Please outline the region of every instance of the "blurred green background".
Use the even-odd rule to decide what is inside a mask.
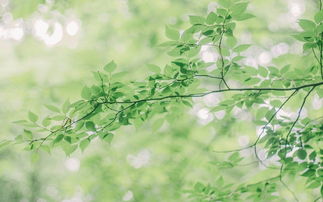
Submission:
[[[164,31],[166,23],[180,29],[188,26],[188,14],[205,15],[217,7],[217,1],[203,0],[196,1],[184,0],[41,0],[0,0],[0,139],[13,139],[22,132],[22,128],[11,122],[24,119],[29,109],[45,116],[49,112],[43,105],[48,104],[61,105],[67,99],[74,101],[80,98],[79,92],[82,87],[93,82],[91,72],[99,70],[109,60],[113,59],[120,65],[120,70],[127,72],[126,80],[143,80],[148,74],[146,64],[151,63],[165,65],[169,60],[165,50],[156,46],[165,40]],[[274,175],[276,171],[260,172],[264,169],[256,164],[230,169],[219,169],[208,162],[226,157],[210,151],[214,149],[230,149],[245,146],[256,138],[257,129],[255,125],[246,123],[253,119],[253,114],[245,111],[233,111],[233,116],[222,112],[212,113],[207,108],[215,105],[222,97],[210,95],[202,99],[196,99],[193,110],[178,116],[178,122],[171,124],[165,124],[156,131],[152,120],[140,128],[126,127],[119,130],[111,145],[96,141],[82,154],[79,150],[68,158],[61,150],[55,150],[51,154],[41,153],[39,160],[34,160],[31,153],[23,150],[22,145],[12,145],[0,149],[0,201],[38,202],[51,201],[74,202],[99,201],[188,201],[187,197],[183,191],[190,188],[198,181],[213,183],[218,176],[224,176],[228,182],[237,183],[262,179]],[[254,44],[244,62],[250,66],[275,64],[279,66],[290,64],[297,69],[312,60],[295,60],[295,54],[302,54],[302,46],[290,36],[298,30],[297,18],[310,18],[317,5],[313,0],[251,0],[249,9],[257,18],[238,24],[236,35],[240,42]],[[303,179],[298,179],[299,183],[293,183],[291,187],[303,201],[312,201],[316,193],[305,190]],[[217,56],[214,50],[205,47],[200,54],[203,60],[212,62],[216,60]],[[322,102],[315,95],[310,103],[314,110],[308,113],[314,116],[320,113]],[[279,193],[290,202],[292,196],[282,188]],[[250,156],[252,151],[245,151],[241,156]]]

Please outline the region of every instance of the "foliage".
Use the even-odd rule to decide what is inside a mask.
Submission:
[[[120,127],[132,125],[139,128],[147,121],[153,120],[152,128],[156,131],[161,128],[166,121],[170,124],[176,124],[179,114],[193,107],[194,103],[193,99],[213,94],[222,94],[226,97],[211,111],[224,111],[230,114],[235,107],[255,113],[254,123],[261,127],[261,132],[253,143],[246,147],[225,151],[212,151],[218,153],[229,153],[227,160],[211,161],[210,164],[221,169],[226,169],[240,166],[244,158],[240,156],[239,151],[253,149],[256,162],[268,169],[278,170],[278,175],[253,183],[230,184],[222,177],[218,177],[213,184],[197,183],[192,187],[182,191],[195,201],[265,201],[281,200],[284,196],[276,196],[277,186],[282,185],[298,201],[297,193],[290,189],[284,178],[290,176],[306,178],[307,189],[320,190],[321,198],[323,194],[322,145],[323,124],[320,117],[313,119],[301,115],[307,102],[314,93],[323,98],[323,54],[323,12],[321,8],[314,16],[314,20],[300,19],[299,24],[303,31],[293,37],[304,43],[303,50],[312,54],[316,62],[298,69],[288,65],[280,68],[273,66],[256,68],[242,64],[241,61],[244,57],[242,53],[250,48],[251,44],[239,44],[235,34],[236,23],[256,17],[246,11],[248,2],[221,0],[221,8],[204,16],[189,16],[190,27],[180,32],[172,26],[166,26],[165,34],[169,40],[160,44],[173,59],[166,65],[147,64],[147,69],[152,73],[143,81],[120,82],[120,79],[127,76],[127,72],[118,72],[118,66],[113,60],[103,67],[103,71],[92,72],[96,83],[83,88],[81,92],[82,99],[72,103],[68,100],[61,106],[46,105],[51,114],[44,117],[29,111],[27,120],[16,121],[25,127],[24,133],[18,136],[14,142],[26,144],[26,149],[35,152],[42,150],[49,152],[55,148],[62,148],[66,155],[70,155],[79,148],[84,151],[96,138],[112,144],[116,132]],[[198,56],[202,46],[216,47],[219,55],[215,70],[208,71],[208,67],[213,64],[205,62]],[[295,117],[285,116],[280,112],[297,96],[302,97],[295,112]],[[266,151],[266,158],[261,158],[258,153],[260,147]],[[213,85],[211,90],[204,85],[204,80],[210,80]]]

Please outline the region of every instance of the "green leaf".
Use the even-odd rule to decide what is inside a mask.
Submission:
[[[36,122],[38,120],[38,116],[34,113],[30,111],[29,110],[28,116],[29,120],[33,122]]]
[[[85,127],[89,130],[92,131],[96,131],[95,125],[92,121],[88,121],[85,123]]]
[[[115,70],[117,66],[116,64],[112,59],[112,61],[105,65],[103,68],[105,71],[110,73],[114,71]]]
[[[248,13],[244,13],[240,15],[235,17],[236,20],[239,21],[247,20],[256,16],[253,15]]]
[[[245,80],[245,84],[248,85],[254,85],[260,82],[261,80],[258,78],[249,78]]]
[[[59,113],[60,111],[56,106],[50,105],[45,105],[46,107],[47,108],[51,111]]]
[[[157,131],[163,124],[164,123],[164,119],[162,118],[163,119],[159,119],[155,121],[154,122],[152,125],[152,127],[153,131]]]
[[[214,12],[210,12],[207,17],[206,19],[206,23],[210,25],[215,23],[217,18],[217,16]]]
[[[66,155],[68,156],[74,152],[77,148],[77,145],[73,145],[66,143],[67,144],[62,144],[61,146]]]
[[[305,150],[304,149],[300,149],[298,150],[297,150],[296,154],[299,159],[304,160],[306,158],[307,154]]]
[[[315,151],[311,152],[311,154],[309,156],[310,161],[311,160],[315,160],[315,159],[317,155]]]
[[[227,41],[228,46],[233,47],[237,44],[237,39],[234,37],[228,37],[226,43]]]
[[[235,165],[233,163],[226,161],[222,161],[218,162],[210,162],[220,168],[224,168],[222,169],[229,168],[233,168]]]
[[[290,65],[287,65],[283,67],[280,71],[281,74],[283,74],[287,73],[290,67]]]
[[[299,20],[299,24],[303,29],[305,31],[313,31],[315,29],[316,25],[313,21],[308,20],[304,19],[300,19],[302,20]]]
[[[323,20],[323,10],[322,10],[317,13],[316,14],[314,18],[316,23],[321,23]]]
[[[193,106],[190,102],[186,100],[182,100],[183,104],[192,108]]]
[[[276,107],[280,107],[282,104],[283,103],[279,100],[273,100],[269,103],[273,106]]]
[[[233,62],[237,62],[245,58],[245,56],[237,56],[232,59]]]
[[[202,192],[204,188],[204,185],[202,183],[198,182],[196,183],[195,183],[194,187],[195,191],[200,192]]]
[[[55,144],[61,141],[64,137],[64,136],[65,135],[61,134],[59,135],[53,140],[53,144]]]
[[[313,169],[308,169],[308,170],[301,174],[301,176],[308,177],[314,176],[315,174],[315,170]]]
[[[164,42],[158,45],[158,46],[163,47],[169,47],[174,46],[179,42],[173,41],[166,41],[168,42]]]
[[[243,2],[245,3],[238,3],[233,5],[232,8],[229,9],[232,11],[232,16],[238,16],[243,13],[246,9],[248,5],[248,2]]]
[[[217,14],[224,17],[228,15],[228,11],[225,9],[221,8],[217,8],[216,13],[217,11]],[[220,21],[223,22],[223,21],[224,20]]]
[[[206,19],[200,16],[189,16],[190,23],[193,25],[196,24],[204,24],[205,20]]]
[[[227,8],[231,5],[231,1],[229,0],[219,0],[219,4],[224,7]]]
[[[72,138],[70,136],[66,136],[65,135],[64,140],[71,144],[72,142]]]
[[[46,127],[50,125],[51,119],[49,117],[45,118],[42,122],[42,125]]]
[[[315,181],[313,182],[309,185],[306,187],[309,189],[314,189],[320,186],[322,184],[318,181]]]
[[[323,87],[319,88],[317,88],[316,91],[317,95],[321,98],[323,98]]]
[[[152,64],[148,64],[147,66],[150,71],[156,73],[160,73],[161,71],[160,67],[159,67],[156,65]]]
[[[303,48],[304,51],[307,50],[314,48],[317,46],[316,43],[304,43]]]
[[[59,115],[51,117],[51,120],[61,121],[65,119],[66,117],[63,115]]]
[[[274,108],[272,109],[266,113],[265,117],[268,121],[272,118],[275,113],[276,112]]]
[[[242,159],[240,156],[239,152],[235,152],[229,156],[228,159],[229,160],[235,162],[235,163],[241,161]]]
[[[33,137],[32,132],[28,130],[24,129],[24,136],[28,139],[32,139]]]
[[[79,145],[79,146],[82,151],[83,152],[88,146],[90,142],[90,141],[87,137],[86,139],[82,140]]]
[[[70,100],[66,100],[63,105],[62,107],[62,111],[65,113],[67,113],[69,110],[69,108],[71,104],[69,101]]]
[[[323,24],[321,24],[316,28],[318,29],[316,29],[318,33],[323,33]]]
[[[256,119],[259,120],[265,117],[266,113],[270,110],[269,109],[265,107],[262,107],[258,109],[256,115]]]
[[[239,53],[240,52],[247,50],[251,45],[249,44],[244,44],[240,45],[236,47],[233,49],[234,51]]]
[[[267,77],[268,73],[267,69],[261,66],[258,68],[258,71],[259,75],[263,77]]]
[[[174,29],[169,27],[170,26],[166,26],[165,33],[168,38],[174,40],[178,40],[180,36],[180,35],[178,31]]]
[[[82,98],[86,99],[90,99],[91,97],[91,92],[90,87],[89,89],[86,85],[82,90],[81,94]]]
[[[111,144],[112,140],[113,140],[114,134],[110,133],[106,133],[108,134],[104,134],[100,135],[101,139],[102,139],[107,142]]]

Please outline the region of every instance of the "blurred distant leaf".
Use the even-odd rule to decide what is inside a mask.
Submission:
[[[8,146],[13,142],[9,140],[3,140],[1,141],[0,142],[0,149],[6,146]]]
[[[103,68],[105,71],[110,73],[114,71],[117,67],[116,63],[112,60],[112,61],[105,65]]]
[[[29,110],[28,117],[30,121],[35,122],[38,120],[38,116],[32,112],[30,111]]]
[[[54,112],[58,112],[59,114],[60,110],[58,108],[52,105],[45,105],[47,109],[48,108],[50,110]]]
[[[166,36],[170,39],[174,40],[178,40],[180,35],[178,31],[174,29],[169,27],[170,26],[166,26],[165,31]]]
[[[238,3],[233,5],[230,9],[232,11],[232,15],[235,16],[237,16],[243,13],[246,9],[248,5],[248,2],[244,2],[242,3]]]
[[[164,119],[159,119],[155,121],[154,122],[152,125],[152,127],[153,131],[157,131],[163,124],[164,123]]]
[[[320,11],[315,14],[315,22],[317,23],[321,23],[323,20],[323,10]]]
[[[247,49],[252,45],[247,44],[243,44],[241,45],[240,45],[234,48],[234,51],[239,52],[245,51]]]
[[[155,73],[160,73],[161,70],[160,67],[156,66],[158,65],[151,64],[149,64],[147,65],[149,70]]]
[[[249,19],[255,17],[255,16],[249,13],[244,13],[234,18],[238,21],[241,21]]]
[[[68,156],[74,152],[77,148],[77,145],[73,145],[66,143],[65,144],[61,144],[61,147],[67,156]]]
[[[11,0],[10,3],[13,9],[13,14],[14,18],[23,18],[27,17],[36,11],[39,5],[40,4],[44,2],[43,0],[24,0],[23,4],[20,0]]]
[[[90,99],[91,97],[91,91],[86,85],[82,90],[81,94],[82,98],[86,99]]]
[[[80,145],[81,150],[84,151],[88,146],[90,142],[88,138],[85,139],[81,141],[79,147]]]
[[[203,24],[205,22],[205,18],[204,18],[200,16],[189,16],[190,23],[193,25],[196,24]]]
[[[230,6],[231,5],[231,1],[229,0],[219,0],[219,4],[222,6],[226,8]]]

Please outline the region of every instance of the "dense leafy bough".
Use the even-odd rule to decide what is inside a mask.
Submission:
[[[46,107],[54,113],[41,120],[36,114],[29,112],[29,120],[17,121],[26,127],[24,134],[17,137],[15,142],[27,144],[27,149],[38,151],[40,149],[48,151],[55,147],[60,147],[69,155],[78,148],[84,150],[95,137],[108,142],[112,141],[115,130],[124,125],[131,125],[140,126],[144,121],[152,118],[157,114],[176,113],[176,109],[184,107],[191,108],[193,104],[192,98],[205,96],[210,94],[225,93],[227,98],[211,110],[215,111],[224,110],[229,113],[234,107],[245,109],[257,109],[255,124],[262,126],[262,130],[255,142],[247,147],[229,151],[216,151],[218,152],[231,153],[227,161],[214,163],[218,166],[225,168],[236,166],[242,159],[239,155],[239,151],[252,148],[258,161],[269,169],[278,169],[278,175],[253,184],[242,184],[238,185],[226,184],[221,176],[212,186],[198,183],[190,190],[185,191],[192,198],[202,201],[263,200],[270,201],[280,197],[274,194],[278,184],[283,185],[297,201],[297,196],[284,181],[283,177],[288,175],[301,176],[307,179],[308,189],[320,189],[322,194],[322,181],[323,177],[322,158],[323,150],[321,150],[323,125],[319,116],[315,119],[302,118],[301,114],[307,100],[315,94],[323,98],[323,67],[322,63],[323,31],[323,17],[322,4],[320,0],[320,9],[315,15],[313,20],[300,19],[299,24],[304,31],[293,36],[298,40],[304,43],[303,49],[313,55],[315,61],[307,66],[303,67],[302,71],[287,66],[280,68],[272,66],[255,68],[240,64],[243,57],[240,53],[248,49],[250,44],[238,44],[234,34],[236,23],[255,16],[246,12],[247,2],[223,0],[219,2],[222,7],[204,17],[200,16],[190,16],[191,27],[181,33],[171,27],[166,27],[166,35],[170,40],[160,45],[169,49],[168,54],[175,58],[163,68],[151,64],[147,65],[152,74],[142,82],[131,81],[127,83],[122,83],[117,80],[125,73],[114,73],[118,66],[112,61],[103,67],[104,71],[93,73],[98,84],[88,87],[84,87],[81,93],[82,99],[73,103],[65,102],[61,109],[51,105]],[[204,62],[199,58],[199,53],[202,46],[211,46],[217,49],[219,55],[215,70],[209,72],[206,68],[213,64]],[[280,114],[285,105],[289,103],[296,96],[302,95],[302,100],[296,113],[296,118],[287,117]],[[205,89],[202,81],[207,79],[212,80],[217,84],[214,90]],[[258,154],[259,146],[266,150],[267,154],[266,159],[261,159]],[[269,165],[264,162],[275,156],[278,160],[275,164]],[[163,122],[157,122],[154,127],[160,127]],[[177,121],[166,117],[170,123]]]

